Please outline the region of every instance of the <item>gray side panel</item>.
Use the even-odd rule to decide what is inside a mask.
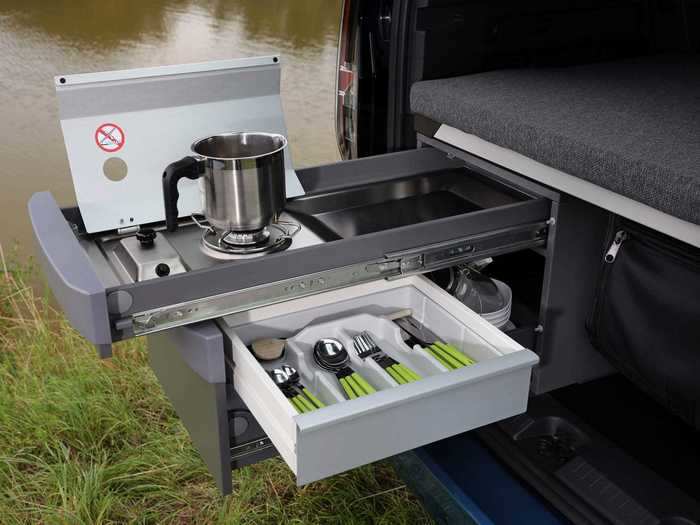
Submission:
[[[178,415],[187,429],[195,446],[199,452],[222,493],[229,494],[232,490],[231,458],[229,446],[229,433],[226,392],[223,335],[213,322],[205,322],[162,332],[148,337],[150,363]]]
[[[80,245],[50,192],[41,192],[33,195],[28,204],[29,214],[38,248],[37,253],[50,287],[70,322],[83,336],[98,346],[102,357],[108,356],[105,346],[112,343],[105,288],[94,269],[91,261]]]
[[[587,381],[611,373],[613,369],[600,353],[595,350],[590,343],[585,328],[585,322],[592,308],[599,270],[602,264],[602,254],[609,212],[562,193],[559,206],[556,228],[556,238],[551,255],[551,271],[549,292],[546,304],[544,331],[541,337],[540,356],[540,366],[533,371],[533,393],[539,394],[574,383]]]

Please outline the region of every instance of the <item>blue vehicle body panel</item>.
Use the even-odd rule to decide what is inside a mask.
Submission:
[[[475,436],[465,433],[432,444],[394,458],[394,465],[407,484],[422,500],[428,510],[438,523],[450,524],[505,525],[528,524],[557,525],[571,523],[519,480],[486,449]]]

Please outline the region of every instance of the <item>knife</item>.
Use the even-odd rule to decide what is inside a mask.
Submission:
[[[393,320],[394,322],[428,352],[440,362],[449,369],[454,369],[474,364],[476,362],[465,355],[452,345],[442,342],[439,337],[421,323],[412,317],[404,317]]]

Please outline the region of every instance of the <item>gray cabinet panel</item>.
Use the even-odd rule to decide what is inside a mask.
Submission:
[[[150,363],[166,393],[221,491],[226,494],[232,491],[231,462],[225,376],[223,335],[213,322],[205,322],[162,332],[148,337]]]

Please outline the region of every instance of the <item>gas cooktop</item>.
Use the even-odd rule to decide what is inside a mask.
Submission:
[[[182,226],[172,233],[164,230],[155,232],[147,242],[143,242],[143,235],[140,241],[136,234],[126,237],[106,239],[101,242],[102,250],[124,282],[136,282],[210,267],[223,263],[227,263],[259,257],[268,257],[283,250],[293,250],[323,243],[321,238],[287,214],[283,212],[278,223],[269,227],[271,237],[278,239],[282,236],[290,236],[291,242],[271,251],[254,251],[250,253],[221,253],[204,244],[202,240],[205,230],[196,223]]]

